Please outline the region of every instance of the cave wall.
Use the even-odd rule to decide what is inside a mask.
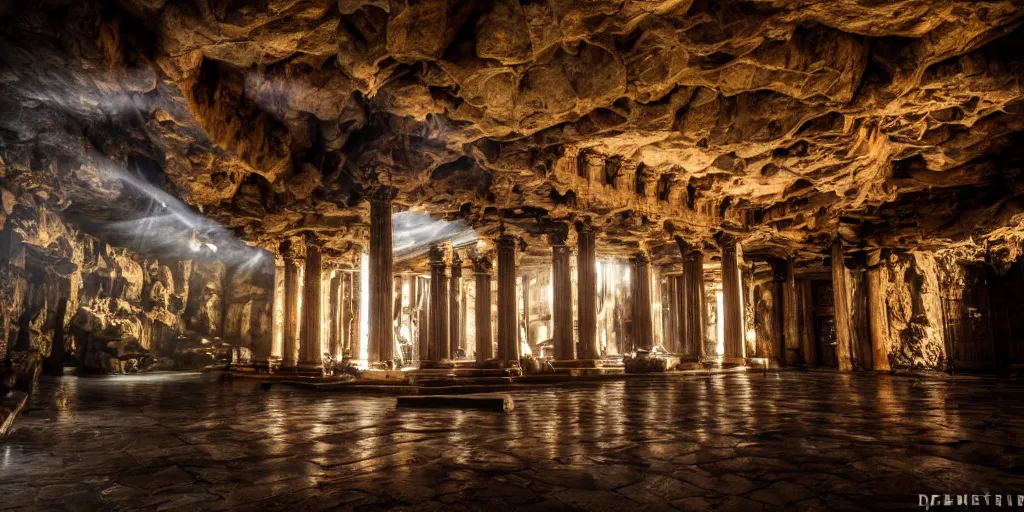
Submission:
[[[272,322],[274,303],[274,274],[256,268],[226,270],[224,276],[227,290],[222,292],[225,305],[223,315],[223,329],[222,336],[224,341],[233,345],[246,347],[254,351],[262,347],[264,353],[270,354],[272,344],[273,330]],[[330,291],[328,278],[322,289]],[[323,346],[328,347],[326,338]]]
[[[877,293],[870,293],[868,311],[876,313],[870,324],[874,361],[874,368],[879,370],[892,369],[942,370],[946,368],[947,355],[945,345],[941,292],[939,277],[941,269],[935,253],[920,251],[905,254],[893,255],[874,269],[868,277],[869,285],[873,291],[877,286]]]
[[[65,222],[58,214],[42,207],[18,205],[0,218],[0,358],[7,365],[45,366],[59,374],[63,362],[76,359],[90,370],[117,373],[142,370],[144,365],[169,368],[171,356],[188,340],[224,338],[232,343],[249,347],[254,343],[271,343],[272,274],[258,269],[243,273],[229,271],[221,261],[162,260],[108,244]],[[229,276],[239,278],[226,295],[225,279]],[[0,194],[5,200],[12,195]]]

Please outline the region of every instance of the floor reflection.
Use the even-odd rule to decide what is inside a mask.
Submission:
[[[735,374],[696,378],[635,380],[515,391],[516,410],[509,414],[462,410],[394,410],[394,398],[335,395],[239,382],[225,383],[208,374],[158,375],[126,378],[70,377],[45,380],[0,452],[0,509],[245,509],[301,510],[386,508],[430,502],[440,510],[458,502],[474,508],[637,509],[656,507],[686,509],[861,509],[914,507],[918,494],[990,492],[1023,493],[1024,383],[992,380],[923,380],[882,375],[786,372],[775,374]]]

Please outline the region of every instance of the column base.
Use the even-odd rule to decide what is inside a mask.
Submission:
[[[778,360],[773,358],[750,358],[746,361],[749,367],[755,369],[777,369],[782,368]]]
[[[680,360],[679,356],[668,354],[658,353],[660,354],[640,353],[635,357],[623,359],[626,373],[659,373],[672,370],[679,366]]]
[[[293,374],[297,376],[310,377],[322,377],[324,374],[324,369],[322,363],[321,364],[309,362],[301,362],[296,366],[286,367],[282,366],[277,373],[283,373]]]
[[[745,366],[747,361],[745,358],[739,357],[725,357],[723,356],[721,360],[721,365],[723,368]]]
[[[435,361],[427,360],[419,362],[419,369],[451,369],[457,366],[455,362],[448,359],[444,359],[439,361]]]
[[[549,362],[553,368],[557,370],[562,369],[598,368],[602,367],[602,361],[597,359],[574,359],[570,360],[550,360]]]

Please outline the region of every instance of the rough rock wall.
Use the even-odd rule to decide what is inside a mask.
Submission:
[[[939,282],[939,268],[934,252],[914,252],[909,254],[894,256],[880,268],[881,272],[876,282],[880,292],[871,299],[884,301],[884,307],[872,309],[886,311],[881,327],[877,325],[872,330],[875,336],[884,335],[882,339],[874,340],[875,346],[888,347],[887,359],[891,369],[928,369],[941,370],[945,368],[947,356],[944,341],[942,304]]]
[[[0,361],[12,359],[15,354],[37,353],[58,373],[63,361],[77,359],[89,369],[108,372],[133,371],[144,357],[172,356],[183,338],[220,338],[227,318],[231,342],[248,346],[256,339],[269,341],[273,290],[267,281],[272,274],[254,271],[240,277],[226,309],[224,295],[225,265],[219,261],[162,260],[110,245],[64,222],[60,216],[44,207],[28,208],[19,205],[12,215],[3,215],[0,231]]]
[[[258,269],[236,270],[226,273],[227,280],[230,284],[224,296],[227,298],[223,316],[223,339],[230,344],[248,347],[254,351],[261,346],[269,355],[272,342],[273,331],[272,318],[274,302],[274,275],[269,272],[263,272]],[[324,347],[329,346],[325,339]]]

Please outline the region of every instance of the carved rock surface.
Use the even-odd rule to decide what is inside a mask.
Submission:
[[[321,239],[328,256],[339,256],[366,242],[366,193],[382,185],[397,187],[399,204],[438,216],[467,219],[482,235],[494,234],[500,225],[527,238],[526,257],[540,261],[552,223],[591,216],[601,229],[600,252],[622,255],[644,244],[660,259],[672,258],[671,234],[701,244],[723,229],[737,236],[747,253],[787,253],[812,262],[838,234],[853,252],[880,247],[924,250],[961,242],[986,248],[990,261],[1009,261],[1019,255],[1024,223],[1020,161],[1024,7],[1013,0],[888,2],[781,0],[759,2],[621,1],[470,2],[465,0],[255,2],[126,0],[75,4],[5,3],[0,15],[0,180],[4,216],[18,215],[8,202],[27,208],[48,207],[93,233],[124,214],[154,207],[139,190],[110,175],[121,168],[213,217],[249,242],[269,247],[304,231]]]

